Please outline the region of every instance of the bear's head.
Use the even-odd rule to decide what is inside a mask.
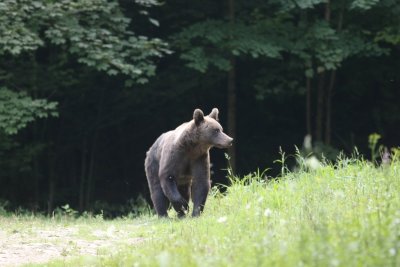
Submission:
[[[218,121],[218,114],[219,112],[217,108],[214,108],[208,116],[204,116],[204,114],[201,109],[196,109],[193,114],[193,119],[196,129],[198,140],[198,142],[204,145],[212,147],[213,146],[220,148],[226,148],[232,145],[233,138],[229,137],[228,135],[224,133],[222,127]]]

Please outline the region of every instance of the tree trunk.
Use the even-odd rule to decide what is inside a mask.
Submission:
[[[316,141],[322,141],[323,131],[324,110],[324,106],[325,76],[325,72],[321,72],[319,76],[318,86],[317,99],[316,123],[316,134],[315,132]]]
[[[120,148],[119,148],[121,167],[122,167],[121,172],[121,176],[126,184],[129,179],[129,167],[131,164],[131,159],[126,155],[129,155],[129,147],[128,145],[129,141],[126,141],[126,135],[124,134],[124,130],[122,125],[118,125],[117,127],[117,131],[119,138],[119,144]]]
[[[234,56],[231,56],[230,61],[231,68],[228,73],[227,89],[228,99],[227,121],[228,129],[228,134],[234,139],[236,139],[236,64]],[[229,21],[231,25],[231,31],[233,30],[235,18],[235,4],[234,0],[228,0],[228,15]],[[236,147],[234,142],[232,146],[228,149],[228,153],[230,157],[230,164],[232,171],[236,171]]]
[[[334,87],[335,82],[336,78],[336,70],[333,70],[331,73],[328,87],[327,91],[326,102],[326,115],[325,136],[325,143],[330,146],[332,133],[332,102]],[[337,32],[340,32],[342,28],[343,23],[344,9],[345,11],[344,6],[342,6],[339,13],[337,27]],[[328,1],[326,9],[327,10],[330,10],[330,5],[329,7],[330,2]],[[330,17],[331,16],[324,16],[328,19],[326,20],[329,21]]]
[[[39,207],[40,199],[39,201],[40,191],[40,183],[39,164],[38,159],[36,156],[33,160],[33,169],[32,173],[34,177],[34,196],[33,209],[35,213],[36,211]],[[35,125],[34,128],[36,128]]]
[[[327,91],[326,100],[326,114],[325,133],[325,144],[330,145],[331,141],[331,127],[332,107],[332,100],[334,84],[335,82],[336,72],[337,71],[333,70],[330,75],[330,79]]]
[[[325,136],[325,143],[330,146],[332,133],[332,101],[334,88],[336,77],[336,70],[332,70],[329,81],[329,84],[327,89],[326,104],[326,115]],[[345,9],[343,5],[342,5],[339,13],[337,27],[337,32],[340,32],[342,30],[344,11]],[[329,23],[330,19],[330,0],[328,0],[327,4],[326,5],[325,18]]]
[[[312,91],[311,84],[311,78],[307,77],[306,78],[306,120],[307,134],[311,136],[312,134],[311,113],[311,89]]]
[[[47,212],[48,216],[51,216],[54,209],[54,205],[55,187],[55,177],[54,173],[50,173],[49,178],[49,191],[48,206],[48,210]]]
[[[87,180],[86,200],[85,203],[87,204],[85,205],[87,209],[91,209],[91,204],[92,194],[94,186],[94,173],[95,159],[97,147],[97,135],[98,137],[97,130],[92,140],[91,150],[89,158],[89,162]]]
[[[326,114],[324,114],[324,110],[326,110],[326,94],[327,89],[325,85],[325,76],[326,72],[327,71],[323,70],[322,71],[319,75],[318,88],[317,99],[317,103],[316,126],[316,132],[315,136],[317,141],[323,141],[324,126],[324,122],[326,118]],[[331,16],[331,6],[330,0],[327,0],[325,7],[324,14],[324,18],[328,24],[329,22],[330,24]]]
[[[48,191],[47,210],[47,214],[49,217],[52,216],[54,209],[55,205],[56,193],[58,178],[57,172],[58,168],[57,149],[58,139],[59,135],[57,133],[56,137],[57,136],[53,144],[49,144],[47,148],[48,177]]]
[[[228,133],[234,140],[236,137],[236,86],[235,82],[236,78],[235,67],[235,60],[232,56],[230,63],[231,63],[231,69],[228,74],[228,111],[227,115]],[[228,148],[228,153],[230,157],[230,164],[233,171],[237,170],[236,169],[236,152],[235,141],[232,146]]]
[[[48,216],[51,216],[54,209],[55,186],[56,182],[56,178],[55,163],[56,165],[55,154],[57,153],[51,153],[53,152],[51,147],[49,147],[50,152],[48,154],[48,158],[49,178],[49,191],[47,207],[47,212]]]
[[[325,10],[325,19],[329,24],[331,17],[331,5],[330,0],[328,0],[326,1]]]
[[[85,136],[83,142],[82,147],[81,156],[81,160],[80,182],[79,189],[79,211],[82,212],[84,211],[85,207],[84,197],[85,195],[86,174],[87,162],[87,141]]]
[[[89,162],[87,178],[86,204],[86,208],[91,208],[91,202],[93,189],[95,185],[94,183],[95,179],[94,175],[95,161],[97,152],[98,136],[100,129],[100,123],[102,118],[102,114],[106,89],[103,88],[97,107],[97,113],[93,131],[94,131],[90,148]]]
[[[34,186],[33,207],[34,213],[39,208],[40,200],[40,172],[39,159],[38,157],[39,155],[37,151],[36,152],[32,162],[32,171],[34,182]],[[32,73],[30,77],[31,89],[31,95],[34,99],[39,97],[38,93],[37,84],[38,84],[37,79],[38,78],[37,74],[38,66],[35,53],[30,53],[29,56],[30,62],[32,65]],[[32,129],[32,145],[39,141],[39,129],[37,123],[34,123]]]

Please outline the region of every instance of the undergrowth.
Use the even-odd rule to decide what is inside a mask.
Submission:
[[[123,232],[125,225],[135,226],[126,233],[126,237],[141,237],[143,241],[138,244],[128,244],[103,250],[96,256],[83,256],[53,261],[48,266],[254,266],[400,266],[400,162],[394,159],[390,164],[378,167],[364,159],[342,157],[336,164],[324,163],[314,171],[304,168],[291,172],[283,167],[280,179],[270,179],[262,172],[258,171],[243,177],[230,176],[231,183],[223,194],[214,188],[210,194],[203,214],[198,218],[176,219],[176,215],[171,211],[171,219],[159,219],[152,215],[144,215],[136,219],[120,219],[115,221],[115,227]],[[95,222],[93,228],[99,227],[99,222]],[[87,219],[87,225],[91,226],[91,220]]]

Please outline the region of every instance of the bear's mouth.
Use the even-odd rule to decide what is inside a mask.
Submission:
[[[223,148],[221,149],[225,148],[228,148],[232,146],[232,142],[225,144],[216,144],[215,146],[218,148]]]

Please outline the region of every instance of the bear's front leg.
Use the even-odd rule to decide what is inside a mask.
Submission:
[[[164,193],[171,203],[173,207],[178,213],[178,214],[185,213],[189,208],[188,202],[183,198],[178,189],[175,179],[175,177],[171,175],[162,175],[164,176],[160,176],[161,186]]]
[[[193,209],[192,216],[195,217],[199,216],[203,211],[204,207],[210,188],[210,175],[209,160],[209,156],[207,155],[201,159],[193,165],[193,169],[192,170],[193,174],[192,193]]]
[[[191,185],[189,182],[188,184],[180,185],[179,184],[178,189],[183,198],[185,199],[186,203],[189,203],[191,190]],[[184,218],[182,217],[186,216],[186,212],[188,211],[188,206],[184,209],[186,210],[177,211],[178,213],[178,217],[180,218]]]
[[[208,181],[203,181],[199,182],[193,183],[192,188],[192,193],[193,209],[192,216],[194,217],[198,217],[203,211],[210,187],[210,182]]]

